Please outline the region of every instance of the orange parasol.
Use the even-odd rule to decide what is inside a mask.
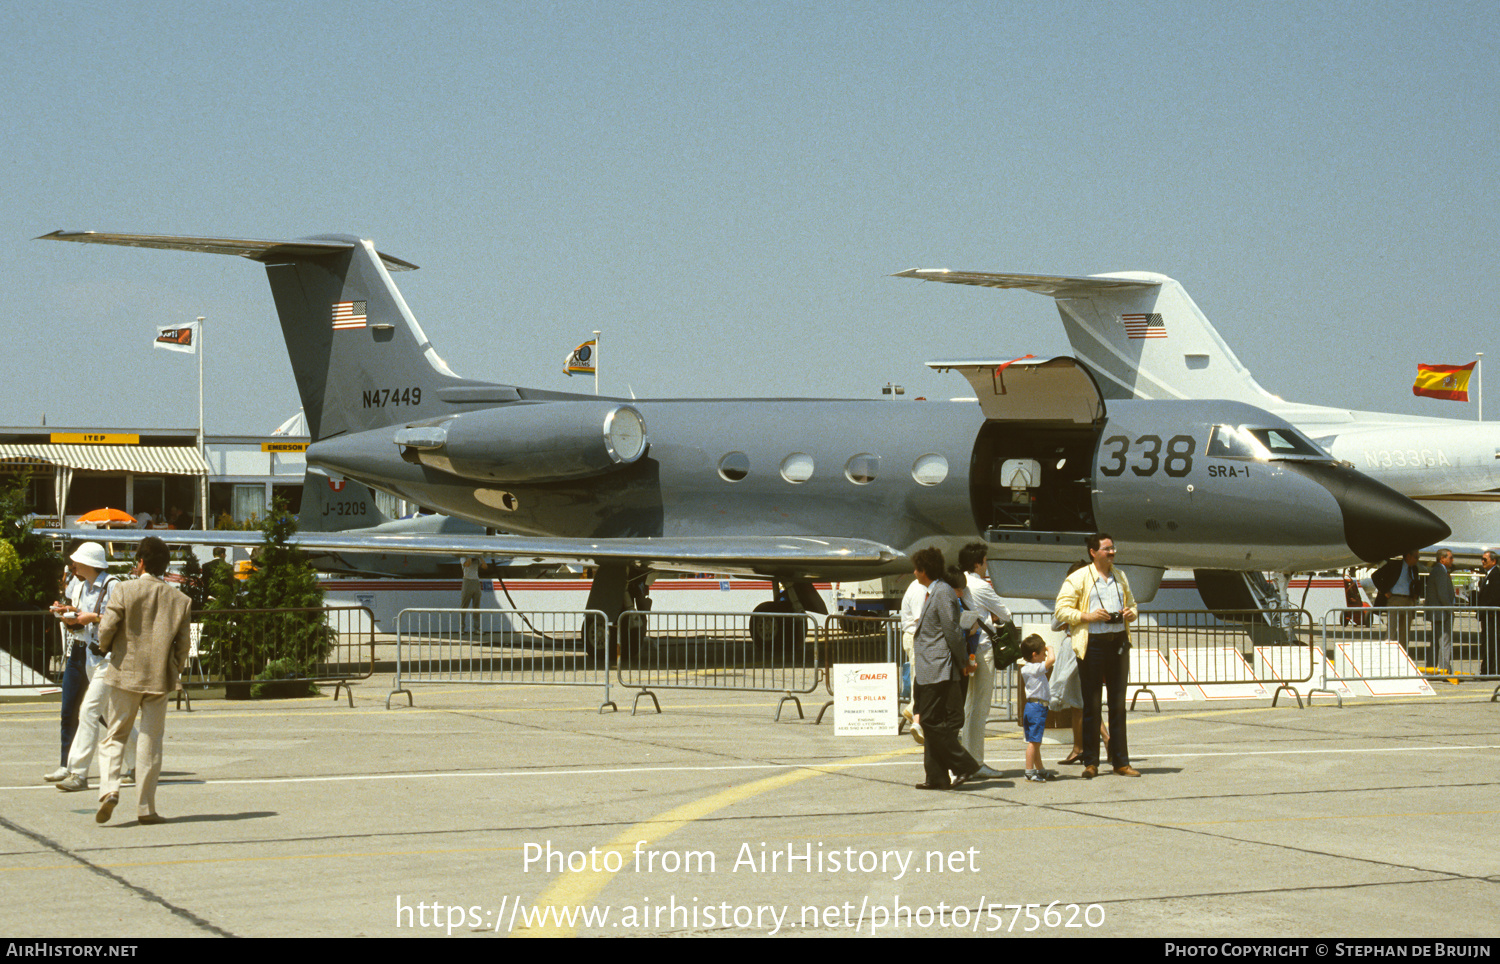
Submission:
[[[76,521],[80,524],[90,525],[107,528],[135,526],[136,519],[123,511],[106,507],[99,509],[93,510],[78,517]]]

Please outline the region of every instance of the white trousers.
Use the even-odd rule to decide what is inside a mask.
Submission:
[[[86,668],[90,681],[80,707],[79,724],[69,751],[68,768],[71,773],[81,779],[86,779],[96,750],[106,732],[102,726],[108,687],[102,680],[104,664],[99,662],[93,669]],[[138,730],[132,728],[124,752],[124,770],[131,771],[135,770]],[[101,764],[101,778],[104,769]]]
[[[139,744],[138,770],[138,813],[155,815],[155,792],[162,766],[162,745],[168,698],[168,694],[145,694],[107,686],[106,710],[109,732],[100,749],[100,799],[119,792],[122,760],[125,742],[139,711],[140,717]]]
[[[961,745],[980,765],[985,763],[984,752],[985,730],[993,698],[995,671],[993,660],[993,645],[982,631],[977,649],[977,672],[968,678],[964,710],[964,726],[960,736]]]

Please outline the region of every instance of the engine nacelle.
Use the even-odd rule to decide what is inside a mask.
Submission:
[[[634,407],[616,402],[547,402],[507,406],[460,414],[433,424],[409,426],[396,431],[394,440],[404,459],[465,478],[495,482],[530,483],[568,480],[596,475],[637,461],[648,448],[644,418]]]

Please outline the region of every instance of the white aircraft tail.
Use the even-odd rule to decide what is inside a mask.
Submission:
[[[942,269],[911,269],[896,276],[996,288],[1019,288],[1054,297],[1074,354],[1092,370],[1106,399],[1175,399],[1212,398],[1236,400],[1263,407],[1281,401],[1260,386],[1177,281],[1158,273],[1126,272],[1080,277],[958,272]]]

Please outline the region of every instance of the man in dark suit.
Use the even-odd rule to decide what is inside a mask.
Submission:
[[[1428,659],[1445,673],[1452,673],[1452,608],[1457,604],[1451,574],[1453,554],[1450,550],[1440,549],[1428,575],[1425,592],[1426,614],[1431,628],[1432,640]]]
[[[1500,567],[1496,566],[1500,558],[1494,550],[1486,550],[1481,557],[1483,574],[1473,595],[1473,604],[1480,608],[1479,657],[1478,674],[1482,676],[1494,671],[1497,665],[1495,651],[1500,643],[1500,612],[1482,612],[1485,607],[1500,607]]]
[[[217,597],[226,594],[234,577],[233,567],[226,562],[226,547],[214,547],[212,560],[202,568],[202,579],[205,597]]]

